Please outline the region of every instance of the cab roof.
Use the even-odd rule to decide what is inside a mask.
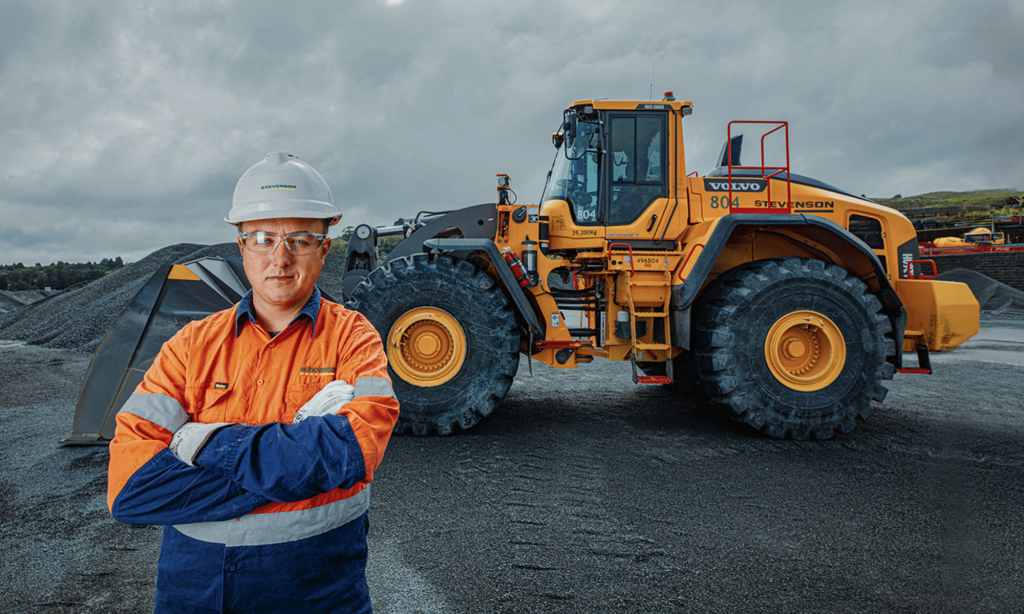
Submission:
[[[571,104],[569,108],[574,108],[582,106],[591,105],[596,110],[669,110],[678,111],[684,107],[693,107],[693,103],[689,101],[676,100],[646,101],[635,100],[627,101],[601,100],[579,100]]]

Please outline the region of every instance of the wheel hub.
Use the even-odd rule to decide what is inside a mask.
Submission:
[[[441,340],[437,335],[432,332],[427,332],[420,335],[416,338],[416,352],[426,358],[431,358],[436,356],[441,346]]]
[[[846,347],[844,339],[838,327],[826,316],[814,311],[794,311],[777,320],[767,334],[764,348],[767,365],[778,381],[793,390],[811,392],[823,389],[837,379],[845,364]]]
[[[457,319],[444,310],[433,307],[424,307],[408,311],[396,320],[392,326],[388,336],[387,352],[390,365],[397,375],[411,384],[422,387],[436,387],[451,380],[460,370],[466,357],[467,345],[464,331]]]

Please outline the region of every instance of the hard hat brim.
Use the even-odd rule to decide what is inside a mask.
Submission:
[[[228,217],[224,218],[227,223],[237,224],[247,221],[288,218],[329,219],[334,219],[333,225],[341,216],[336,207],[329,202],[305,200],[277,200],[270,202],[258,202],[232,208]]]

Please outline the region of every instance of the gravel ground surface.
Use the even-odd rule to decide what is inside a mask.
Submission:
[[[630,383],[628,365],[598,361],[577,371],[559,371],[534,363],[532,379],[525,360],[508,397],[489,418],[469,432],[446,438],[393,438],[374,485],[369,578],[377,613],[550,612],[1016,612],[1024,610],[1024,399],[1024,316],[1014,296],[987,279],[962,277],[993,311],[983,313],[982,334],[959,351],[936,359],[934,376],[896,376],[884,406],[850,435],[823,443],[768,440],[722,416],[702,399]],[[48,347],[0,341],[0,591],[0,612],[151,612],[160,528],[118,526],[107,514],[105,498],[106,448],[59,448],[55,443],[71,432],[75,401],[93,349],[118,311],[163,259],[187,260],[204,255],[230,255],[230,246],[173,246],[92,284],[0,316],[0,338],[28,340]]]
[[[490,418],[467,433],[447,438],[394,438],[374,486],[369,577],[378,613],[549,612],[1015,612],[1024,608],[1024,472],[1024,403],[1020,394],[1024,366],[952,360],[938,364],[933,376],[896,376],[884,407],[850,435],[826,442],[768,441],[725,418],[699,398],[677,396],[662,388],[633,386],[626,366],[598,361],[577,372],[561,372],[534,363],[530,379],[525,361],[509,396]],[[58,448],[55,442],[70,432],[77,391],[90,357],[80,352],[9,344],[0,346],[0,511],[0,599],[2,612],[150,612],[160,528],[130,528],[112,522],[105,509],[106,448]],[[995,323],[1022,332],[1024,320],[1003,315]]]

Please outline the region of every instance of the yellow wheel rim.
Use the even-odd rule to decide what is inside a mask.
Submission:
[[[407,382],[420,387],[435,387],[450,381],[460,370],[465,360],[467,349],[465,333],[458,320],[445,311],[434,307],[423,307],[408,311],[395,321],[388,336],[387,353],[390,365],[397,375]]]
[[[764,348],[767,365],[778,381],[792,390],[811,392],[823,389],[836,380],[844,367],[846,350],[844,339],[838,327],[828,317],[813,311],[796,311],[783,316],[771,327],[766,338]]]

